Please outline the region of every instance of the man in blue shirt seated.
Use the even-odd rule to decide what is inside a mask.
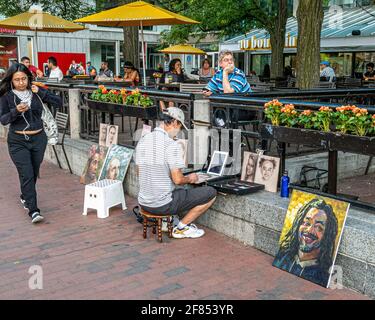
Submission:
[[[213,94],[240,93],[244,93],[251,92],[251,88],[247,81],[246,77],[243,71],[235,67],[233,53],[228,50],[222,50],[219,54],[219,65],[220,69],[211,79],[207,86],[203,92],[205,96],[209,96]]]

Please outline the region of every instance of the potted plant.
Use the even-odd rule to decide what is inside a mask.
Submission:
[[[158,84],[160,83],[160,79],[161,79],[163,74],[158,72],[154,72],[153,74],[154,80],[155,78],[155,83]]]
[[[276,99],[269,102],[264,105],[264,112],[267,118],[271,120],[272,125],[277,126],[281,125],[280,124],[281,108],[282,110],[283,104],[281,103]]]

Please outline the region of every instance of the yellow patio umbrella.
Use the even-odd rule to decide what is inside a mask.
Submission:
[[[146,79],[144,41],[143,26],[164,25],[187,24],[198,24],[199,22],[159,7],[155,6],[143,1],[137,1],[127,4],[79,19],[75,20],[75,22],[99,25],[102,26],[118,27],[135,26],[140,26],[141,30],[142,51],[143,67],[143,77],[144,85],[146,85]]]
[[[187,54],[200,55],[204,55],[207,53],[206,52],[198,48],[196,48],[190,45],[184,44],[180,44],[182,45],[177,45],[171,46],[167,48],[158,51],[160,52],[174,54]]]
[[[48,13],[42,11],[40,7],[32,6],[29,11],[17,15],[0,21],[0,28],[5,28],[15,30],[31,30],[35,31],[36,45],[36,52],[38,52],[37,39],[37,31],[48,32],[58,32],[67,33],[79,31],[85,29],[85,27],[58,17],[52,15]]]

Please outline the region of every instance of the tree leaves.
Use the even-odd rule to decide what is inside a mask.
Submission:
[[[37,4],[41,5],[43,11],[48,12],[53,15],[58,16],[67,20],[74,20],[87,15],[91,14],[95,12],[95,7],[89,4],[84,0],[61,0],[57,1],[45,0],[22,0],[24,1],[16,0],[0,0],[0,13],[7,17],[14,16],[23,12],[27,12],[31,6]]]

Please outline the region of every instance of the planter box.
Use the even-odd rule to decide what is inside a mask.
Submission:
[[[331,149],[336,150],[354,153],[372,156],[375,156],[375,137],[366,137],[350,135],[338,133],[333,133],[333,139],[331,140],[330,147]]]
[[[327,149],[329,148],[328,142],[330,139],[331,133],[327,133],[314,130],[303,129],[295,128],[291,128],[280,126],[274,126],[270,124],[263,124],[261,128],[261,133],[262,137],[269,139],[274,139],[280,142],[299,144],[302,144],[317,147],[323,147]]]
[[[96,111],[126,116],[135,117],[148,120],[153,120],[157,119],[158,111],[157,106],[145,107],[129,106],[125,105],[106,102],[96,101],[97,100],[86,99],[89,108]]]
[[[261,128],[261,136],[267,139],[274,139],[280,142],[309,145],[310,146],[324,147],[326,149],[367,155],[371,156],[375,156],[375,137],[363,137],[338,133],[339,132],[322,132],[317,130],[313,130],[296,128],[291,128],[280,126],[274,126],[270,124],[263,124]]]

